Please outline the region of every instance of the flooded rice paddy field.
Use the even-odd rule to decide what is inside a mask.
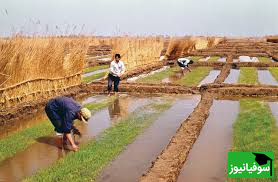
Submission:
[[[79,123],[78,127],[84,136],[75,138],[79,144],[83,144],[97,138],[104,131],[108,128],[112,127],[129,115],[139,109],[153,103],[162,103],[171,100],[171,106],[159,115],[151,125],[143,131],[129,144],[125,148],[119,155],[103,168],[95,180],[100,181],[137,181],[142,175],[148,171],[152,163],[168,144],[169,140],[173,137],[180,126],[194,110],[200,100],[200,96],[189,96],[181,95],[177,97],[168,95],[160,97],[156,96],[121,95],[103,108],[94,112],[92,117],[87,125]],[[205,123],[197,140],[194,144],[182,169],[177,181],[225,181],[227,170],[227,153],[232,149],[233,125],[240,111],[239,101],[221,100],[214,100],[210,110],[210,114]],[[20,181],[35,174],[39,171],[49,167],[66,156],[70,152],[67,147],[62,144],[59,137],[55,136],[53,131],[53,134],[36,138],[36,142],[23,151],[19,151],[14,155],[0,162],[0,181]],[[18,125],[13,127],[7,126],[6,133],[1,136],[2,139],[17,132],[33,126],[41,122],[45,122],[46,118],[43,112],[21,121],[26,124]],[[91,102],[103,102],[107,97],[103,95],[95,95],[79,101],[80,103],[87,104]],[[270,110],[278,123],[278,102],[262,101],[269,105]],[[199,173],[200,170],[204,172]]]
[[[116,131],[115,140],[109,141],[117,146],[116,137],[129,130],[117,130],[124,122],[143,122],[149,119],[148,124],[131,137],[127,134],[126,142],[121,145],[122,149],[116,152],[100,166],[93,169],[92,174],[86,174],[78,177],[95,181],[139,181],[143,175],[147,174],[153,163],[167,148],[170,140],[176,135],[180,128],[195,111],[201,99],[201,95],[168,95],[164,94],[148,95],[120,94],[120,96],[109,98],[105,95],[94,95],[78,101],[83,105],[98,104],[103,105],[96,110],[92,109],[92,116],[88,124],[76,123],[82,134],[82,137],[74,136],[79,146],[85,146],[94,141],[101,141],[104,136],[113,133],[113,127]],[[253,105],[258,104],[268,111],[268,118],[273,118],[274,122],[269,127],[274,128],[278,126],[278,101],[273,101],[262,98],[253,99],[247,98],[214,100],[209,110],[209,115],[201,129],[199,134],[177,176],[176,181],[227,181],[227,153],[236,149],[235,134],[238,129],[236,125],[241,122],[241,115],[247,105],[252,110]],[[61,142],[61,138],[55,135],[54,131],[49,133],[33,136],[25,136],[27,131],[49,122],[43,110],[39,110],[36,114],[12,122],[0,128],[0,143],[3,148],[8,148],[10,144],[4,143],[14,137],[32,138],[33,142],[26,143],[26,147],[16,148],[14,153],[8,155],[4,154],[7,149],[0,150],[0,181],[21,181],[27,178],[31,181],[35,181],[44,175],[44,171],[51,171],[52,166],[59,166],[59,162],[70,160],[67,156],[74,156],[70,150],[70,146]],[[162,84],[178,84],[186,86],[195,86],[200,87],[206,84],[214,83],[222,71],[209,67],[194,67],[191,72],[182,73],[179,67],[165,66],[154,71],[123,80],[127,82]],[[272,70],[268,68],[255,68],[252,75],[256,75],[255,84],[278,86],[278,82]],[[248,79],[249,74],[239,69],[231,69],[223,83],[232,84],[239,83],[242,75]],[[103,69],[84,74],[84,77],[108,71]],[[213,57],[213,61],[226,62],[226,57]],[[86,152],[85,157],[91,155],[95,150]],[[235,62],[242,61],[246,58],[242,57],[233,61]],[[211,58],[203,58],[198,61],[210,61]],[[59,175],[59,180],[68,178]],[[255,62],[261,59],[251,59]],[[37,127],[43,130],[45,128]]]

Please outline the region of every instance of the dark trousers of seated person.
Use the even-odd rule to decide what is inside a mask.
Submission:
[[[120,82],[120,77],[113,76],[112,74],[109,74],[108,79],[108,91],[110,92],[112,89],[112,85],[114,81],[114,92],[118,92],[119,90],[118,91],[118,86]]]

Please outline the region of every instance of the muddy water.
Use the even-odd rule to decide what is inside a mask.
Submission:
[[[278,102],[270,102],[268,103],[271,111],[276,121],[276,127],[278,127]]]
[[[226,62],[226,57],[221,57],[223,58],[219,58],[218,61],[221,62]]]
[[[127,79],[126,81],[129,82],[133,82],[141,78],[143,78],[147,77],[156,73],[158,73],[170,68],[169,66],[165,66],[157,70],[153,71],[149,72],[151,73],[140,74],[139,76],[135,76]]]
[[[228,84],[237,83],[238,82],[239,74],[240,74],[240,70],[235,69],[231,69],[230,72],[230,73],[226,79],[225,79],[224,83],[230,83]]]
[[[182,77],[182,73],[180,72],[176,72],[176,73],[168,77],[161,80],[162,83],[172,83],[178,80]]]
[[[211,70],[208,76],[207,76],[200,82],[198,86],[200,86],[204,84],[213,83],[217,76],[220,74],[220,70]]]
[[[242,62],[258,62],[259,61],[257,57],[242,56],[241,56],[239,56],[239,61]]]
[[[105,95],[94,95],[96,96],[92,96],[85,99],[81,101],[82,105],[83,105],[94,102],[100,102],[106,98],[108,97]]]
[[[125,182],[138,181],[142,174],[151,166],[151,162],[156,158],[169,142],[171,138],[175,133],[177,129],[180,125],[189,115],[197,104],[200,98],[196,96],[191,97],[180,99],[174,103],[170,109],[166,111],[143,133],[137,137],[135,141],[131,144],[127,146],[126,150],[124,151],[112,162],[103,170],[97,181],[106,182],[113,181]]]
[[[197,140],[194,144],[191,150],[178,178],[179,182],[189,181],[196,182],[203,182],[201,181],[209,182],[213,182],[217,181],[221,182],[226,180],[227,163],[228,159],[228,153],[230,149],[232,140],[232,125],[236,118],[239,110],[239,102],[235,101],[221,101],[215,100],[210,111],[210,114],[205,124],[202,129],[200,134]]]
[[[57,160],[66,155],[69,151],[67,148],[62,146],[60,138],[55,136],[46,136],[37,139],[37,143],[33,144],[24,151],[18,153],[14,156],[4,161],[0,164],[0,181],[19,181],[26,177],[30,176],[40,169],[44,168],[50,165]],[[87,141],[95,137],[101,132],[123,117],[125,117],[128,113],[132,112],[137,108],[147,104],[152,100],[145,98],[136,98],[134,97],[124,98],[120,98],[115,100],[113,104],[106,108],[97,112],[91,117],[88,125],[81,123],[78,126],[78,127],[83,135],[82,138],[76,138],[77,142],[82,143]]]
[[[0,127],[0,139],[5,137],[16,132],[32,127],[32,126],[40,123],[43,122],[48,119],[43,109],[41,109],[35,115],[31,115],[22,119],[20,119],[10,122],[10,125],[9,122],[3,126]],[[93,96],[85,98],[85,100],[82,100],[78,101],[79,103],[86,104],[92,102],[98,102],[106,98],[106,96],[104,95],[95,95],[97,96]]]
[[[26,129],[33,126],[33,125],[41,123],[43,121],[47,120],[47,117],[44,111],[45,110],[39,110],[35,117],[31,116],[29,116],[25,118],[16,120],[9,123],[8,121],[4,126],[0,126],[0,139],[5,137],[16,132],[18,132],[22,130]]]
[[[257,70],[258,72],[258,77],[259,83],[269,85],[278,85],[278,83],[272,75],[268,70]]]
[[[91,72],[83,74],[82,73],[82,77],[87,77],[100,73],[106,72],[110,69],[100,69],[102,70],[98,70]]]

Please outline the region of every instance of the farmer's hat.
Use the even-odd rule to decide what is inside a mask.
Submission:
[[[80,112],[82,121],[85,123],[88,123],[89,118],[91,117],[91,113],[89,109],[85,108],[82,108]]]

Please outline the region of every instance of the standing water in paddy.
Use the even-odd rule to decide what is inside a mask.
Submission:
[[[220,62],[226,62],[226,57],[222,57],[217,60]]]
[[[133,82],[139,79],[145,78],[149,76],[153,75],[157,73],[159,73],[168,69],[169,69],[169,66],[163,66],[162,68],[152,71],[148,73],[144,73],[137,76],[132,77],[127,79],[126,81],[129,82]]]
[[[83,74],[82,73],[82,77],[87,77],[101,73],[106,72],[108,72],[109,69],[100,69],[102,70],[98,70],[91,72]]]
[[[183,75],[181,72],[176,72],[172,75],[171,75],[168,77],[161,80],[162,83],[173,83],[181,78]]]
[[[241,70],[236,69],[232,69],[231,68],[230,73],[226,79],[225,79],[224,83],[229,83],[230,84],[237,83],[239,77],[240,71]]]
[[[201,85],[206,84],[213,83],[214,81],[220,73],[220,70],[213,70],[211,71],[210,71],[209,75],[204,78],[199,84],[198,86],[200,87]]]
[[[61,143],[61,139],[52,135],[38,138],[36,143],[32,145],[25,150],[21,152],[19,152],[14,156],[5,160],[0,163],[0,181],[19,181],[26,177],[30,176],[40,169],[44,168],[52,164],[52,163],[66,155],[69,151],[63,148]],[[81,123],[78,127],[82,134],[82,138],[76,138],[77,142],[82,143],[94,138],[103,131],[128,114],[134,111],[138,108],[150,103],[152,99],[146,98],[139,98],[133,97],[123,98],[119,97],[121,98],[115,100],[112,104],[105,108],[95,113],[90,119],[88,125]]]
[[[277,128],[278,126],[278,102],[270,102],[268,103],[271,111],[275,119],[276,123],[275,124]]]
[[[89,97],[82,101],[82,105],[83,105],[94,102],[99,102],[105,99],[106,97],[106,95],[97,95]]]
[[[226,174],[228,162],[228,153],[231,147],[232,139],[232,123],[236,120],[237,114],[239,110],[239,101],[226,101],[214,100],[213,104],[210,110],[210,114],[205,124],[202,129],[200,134],[193,146],[181,171],[180,175],[178,179],[179,182],[190,181],[200,181],[213,182],[217,181],[221,182],[226,180]]]
[[[259,83],[269,85],[276,85],[277,87],[278,83],[269,71],[270,70],[258,70],[258,77]]]
[[[112,162],[103,170],[99,177],[97,181],[102,182],[109,182],[118,181],[123,182],[138,181],[142,174],[146,172],[151,165],[151,163],[159,154],[165,147],[180,125],[189,115],[194,109],[198,103],[200,98],[197,96],[192,96],[194,97],[179,98],[179,100],[174,103],[170,109],[166,111],[147,129],[140,135],[136,139],[133,143],[127,146],[125,151],[124,151]]]

